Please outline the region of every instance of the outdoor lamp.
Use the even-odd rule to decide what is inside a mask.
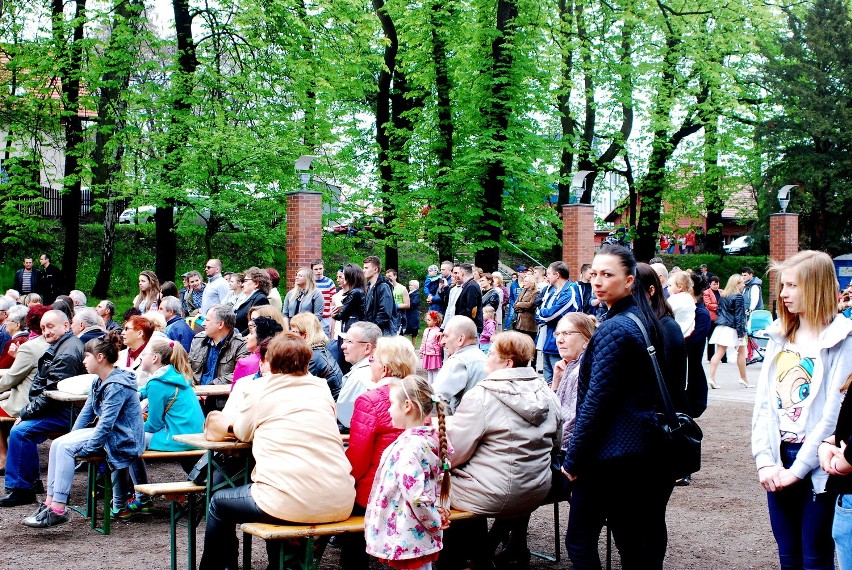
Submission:
[[[295,170],[300,173],[299,176],[303,191],[307,191],[307,187],[311,178],[310,169],[312,161],[316,158],[316,156],[310,155],[303,155],[298,158],[295,163]]]
[[[777,194],[777,197],[782,213],[785,213],[790,201],[790,196],[792,188],[796,187],[798,185],[787,185],[781,188],[780,188]]]
[[[588,170],[580,170],[573,176],[571,187],[571,192],[575,197],[575,203],[579,203],[585,190],[586,180],[587,176],[593,172]]]

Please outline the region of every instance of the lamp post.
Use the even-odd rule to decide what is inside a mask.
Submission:
[[[575,204],[579,203],[585,191],[586,181],[587,176],[593,172],[588,170],[580,170],[574,176],[571,185],[571,193],[574,198],[574,202]]]
[[[778,190],[777,197],[781,209],[781,213],[785,213],[790,201],[791,190],[798,185],[786,185]]]
[[[312,163],[316,156],[310,155],[303,155],[298,158],[295,163],[295,170],[299,172],[299,176],[302,188],[302,191],[307,191],[307,187],[310,182],[311,176],[309,171]]]

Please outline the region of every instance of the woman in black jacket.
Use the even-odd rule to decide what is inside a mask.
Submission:
[[[290,330],[305,339],[312,349],[312,357],[308,367],[308,372],[312,375],[326,380],[332,396],[336,402],[342,385],[343,374],[339,366],[326,347],[328,340],[323,331],[319,319],[312,313],[303,312],[297,314],[290,319]]]
[[[711,388],[718,388],[715,379],[718,366],[728,347],[737,346],[737,362],[740,378],[739,383],[746,388],[755,387],[748,382],[746,372],[746,347],[745,328],[746,322],[745,307],[742,292],[744,288],[744,280],[740,274],[734,274],[729,277],[726,286],[720,297],[717,311],[718,315],[715,328],[708,342],[717,346],[710,364],[708,383]]]
[[[605,245],[595,257],[591,272],[594,295],[611,309],[589,342],[579,371],[576,424],[561,470],[574,482],[566,538],[567,551],[575,569],[601,568],[598,543],[601,530],[605,521],[615,538],[624,568],[662,569],[667,540],[665,514],[674,481],[657,415],[661,410],[659,390],[649,354],[639,327],[627,314],[632,314],[641,321],[658,353],[666,384],[673,401],[683,401],[684,379],[668,372],[674,368],[673,358],[683,358],[682,354],[673,356],[665,345],[663,328],[637,278],[637,264],[630,249],[616,245]]]
[[[341,333],[346,333],[351,325],[356,322],[364,320],[364,277],[362,267],[348,262],[343,268],[343,274],[344,282],[342,288],[344,292],[341,306],[332,308],[331,313],[333,318],[341,322]]]
[[[251,267],[244,272],[244,277],[242,290],[246,297],[236,310],[236,328],[243,336],[247,336],[248,332],[248,316],[250,309],[256,306],[269,305],[267,295],[270,291],[272,285],[268,272],[257,267]]]

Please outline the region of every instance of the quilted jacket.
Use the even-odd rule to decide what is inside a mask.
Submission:
[[[589,342],[580,367],[577,401],[577,415],[574,429],[563,466],[570,473],[577,476],[585,476],[616,468],[646,468],[649,462],[660,460],[662,439],[656,416],[657,411],[662,409],[656,379],[643,337],[636,324],[624,312],[629,311],[643,319],[631,296],[615,303]],[[646,322],[646,328],[652,341],[658,349],[657,353],[667,386],[673,400],[683,401],[683,377],[670,371],[679,367],[669,364],[676,358],[685,358],[685,353],[678,355],[656,337],[655,328]],[[682,339],[678,346],[683,347]]]
[[[355,502],[362,507],[366,507],[378,467],[384,450],[397,439],[403,431],[392,426],[389,410],[390,403],[388,383],[363,393],[356,400],[350,426],[350,435],[349,446],[346,453],[352,467],[351,473],[355,480],[356,497]]]

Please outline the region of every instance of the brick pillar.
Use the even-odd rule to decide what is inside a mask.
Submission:
[[[769,216],[770,228],[770,259],[777,262],[783,261],[799,252],[798,214],[792,213],[776,213]],[[769,301],[770,309],[774,314],[777,297],[777,278],[776,274],[770,274],[769,293]]]
[[[322,195],[320,191],[293,191],[286,194],[287,222],[286,255],[287,253],[285,290],[292,287],[298,270],[303,267],[309,267],[312,260],[322,257]]]
[[[590,204],[569,204],[562,206],[563,230],[563,251],[562,260],[568,265],[571,279],[576,281],[580,276],[580,267],[585,263],[591,263],[595,254],[594,235],[594,206]]]

